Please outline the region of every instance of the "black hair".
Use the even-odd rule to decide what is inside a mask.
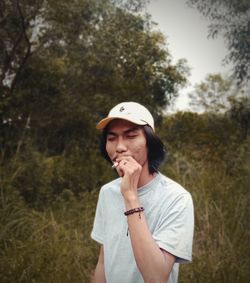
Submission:
[[[141,127],[143,129],[145,134],[148,151],[148,165],[149,173],[152,174],[159,171],[158,170],[160,164],[164,161],[165,157],[165,151],[163,143],[159,137],[158,137],[150,126],[146,125],[145,125]],[[106,126],[102,132],[100,140],[100,150],[102,155],[108,162],[113,163],[110,159],[106,150],[106,146],[107,136],[108,127],[107,128]]]

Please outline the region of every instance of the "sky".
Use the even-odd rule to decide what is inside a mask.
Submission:
[[[224,42],[222,38],[215,38],[217,39],[208,38],[208,29],[209,21],[198,12],[195,8],[191,8],[187,5],[185,0],[152,0],[147,7],[147,12],[152,15],[152,20],[158,24],[157,29],[161,31],[167,38],[167,46],[173,58],[173,63],[182,58],[187,59],[188,64],[191,68],[190,85],[183,89],[179,97],[176,101],[171,111],[182,111],[190,109],[188,102],[188,97],[187,93],[193,89],[194,85],[203,81],[208,74],[217,73],[227,74],[230,70],[230,66],[226,65],[223,65],[223,60],[227,53],[227,50]]]

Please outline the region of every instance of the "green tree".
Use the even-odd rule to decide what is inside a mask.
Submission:
[[[185,81],[182,65],[173,65],[162,35],[152,31],[149,19],[135,12],[143,5],[144,1],[99,1],[77,0],[71,3],[65,0],[49,1],[25,1],[14,0],[1,2],[2,7],[1,44],[4,51],[1,56],[1,101],[0,105],[1,125],[1,144],[5,157],[13,155],[17,150],[27,135],[34,140],[40,150],[55,154],[61,153],[76,144],[89,148],[93,145],[95,122],[105,114],[110,107],[121,100],[132,100],[139,101],[147,105],[158,116],[172,97],[177,95],[177,90]]]
[[[220,34],[224,37],[228,48],[228,54],[224,61],[233,63],[234,67],[233,76],[240,82],[247,81],[250,77],[249,66],[250,68],[250,19],[249,15],[250,9],[250,4],[249,0],[200,0],[188,0],[187,3],[194,7],[210,20],[209,31],[209,35],[213,38]]]
[[[189,95],[190,100],[190,104],[195,110],[200,111],[204,111],[211,114],[224,114],[233,121],[237,123],[241,130],[241,136],[243,139],[247,138],[249,132],[250,122],[250,117],[249,90],[249,84],[242,85],[239,89],[239,87],[234,81],[227,79],[223,78],[220,74],[211,74],[206,77],[205,81],[200,83],[196,85],[194,89]]]
[[[244,140],[245,139],[247,138],[249,134],[250,124],[250,98],[247,96],[243,96],[237,99],[233,97],[230,98],[230,102],[231,106],[227,113],[231,119],[237,122],[241,129],[241,136]]]
[[[190,106],[192,106],[195,110],[200,111],[204,111],[214,113],[220,113],[224,112],[229,109],[230,105],[228,100],[230,96],[236,96],[234,86],[232,80],[223,78],[220,74],[209,74],[202,83],[196,84],[193,91],[189,93],[190,102]]]
[[[154,32],[149,18],[140,14],[139,9],[145,1],[102,1],[76,0],[70,3],[66,0],[32,1],[23,1],[14,0],[1,2],[6,20],[1,28],[1,32],[4,36],[0,39],[5,51],[2,55],[1,73],[4,79],[1,83],[0,124],[1,165],[10,170],[1,170],[10,183],[9,187],[18,191],[33,206],[44,205],[59,196],[65,190],[69,190],[77,194],[95,189],[110,176],[98,155],[98,142],[95,124],[113,105],[122,100],[133,100],[141,102],[150,108],[159,124],[163,109],[177,93],[179,87],[185,83],[184,63],[172,64],[170,55],[165,46],[165,39],[160,33]],[[14,44],[19,34],[24,34],[22,44],[17,45],[19,51],[10,58],[10,50],[16,50]],[[6,68],[4,63],[7,57],[12,61]],[[96,171],[101,178],[95,180]],[[19,63],[26,57],[24,64]],[[22,25],[23,20],[27,25]]]
[[[228,157],[226,153],[235,152],[241,142],[240,135],[240,129],[235,122],[229,119],[226,115],[205,113],[201,114],[189,112],[179,112],[174,115],[164,119],[160,132],[164,141],[165,141],[167,149],[170,153],[170,159],[172,153],[176,153],[198,163],[205,161],[212,164],[222,164]]]

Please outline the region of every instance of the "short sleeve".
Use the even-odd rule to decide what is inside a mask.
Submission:
[[[103,195],[102,190],[100,190],[96,210],[93,227],[91,234],[91,238],[101,244],[103,244],[104,240],[104,224],[103,205]]]
[[[162,212],[155,231],[154,232],[153,236],[155,240],[159,247],[176,256],[176,262],[182,263],[184,262],[188,262],[192,260],[192,246],[193,242],[194,222],[194,214],[193,203],[191,195],[187,192],[178,196],[171,204],[171,206],[164,210],[163,207]]]

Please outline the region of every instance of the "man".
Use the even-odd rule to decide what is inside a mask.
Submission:
[[[179,263],[191,261],[194,224],[193,204],[191,196],[183,187],[159,172],[158,168],[164,157],[164,148],[162,143],[155,133],[153,116],[145,107],[135,102],[125,102],[117,105],[109,112],[108,116],[99,122],[97,126],[102,132],[101,150],[103,155],[113,166],[120,177],[103,186],[100,191],[94,224],[91,237],[101,244],[99,257],[94,276],[94,283],[164,283],[177,283]]]

